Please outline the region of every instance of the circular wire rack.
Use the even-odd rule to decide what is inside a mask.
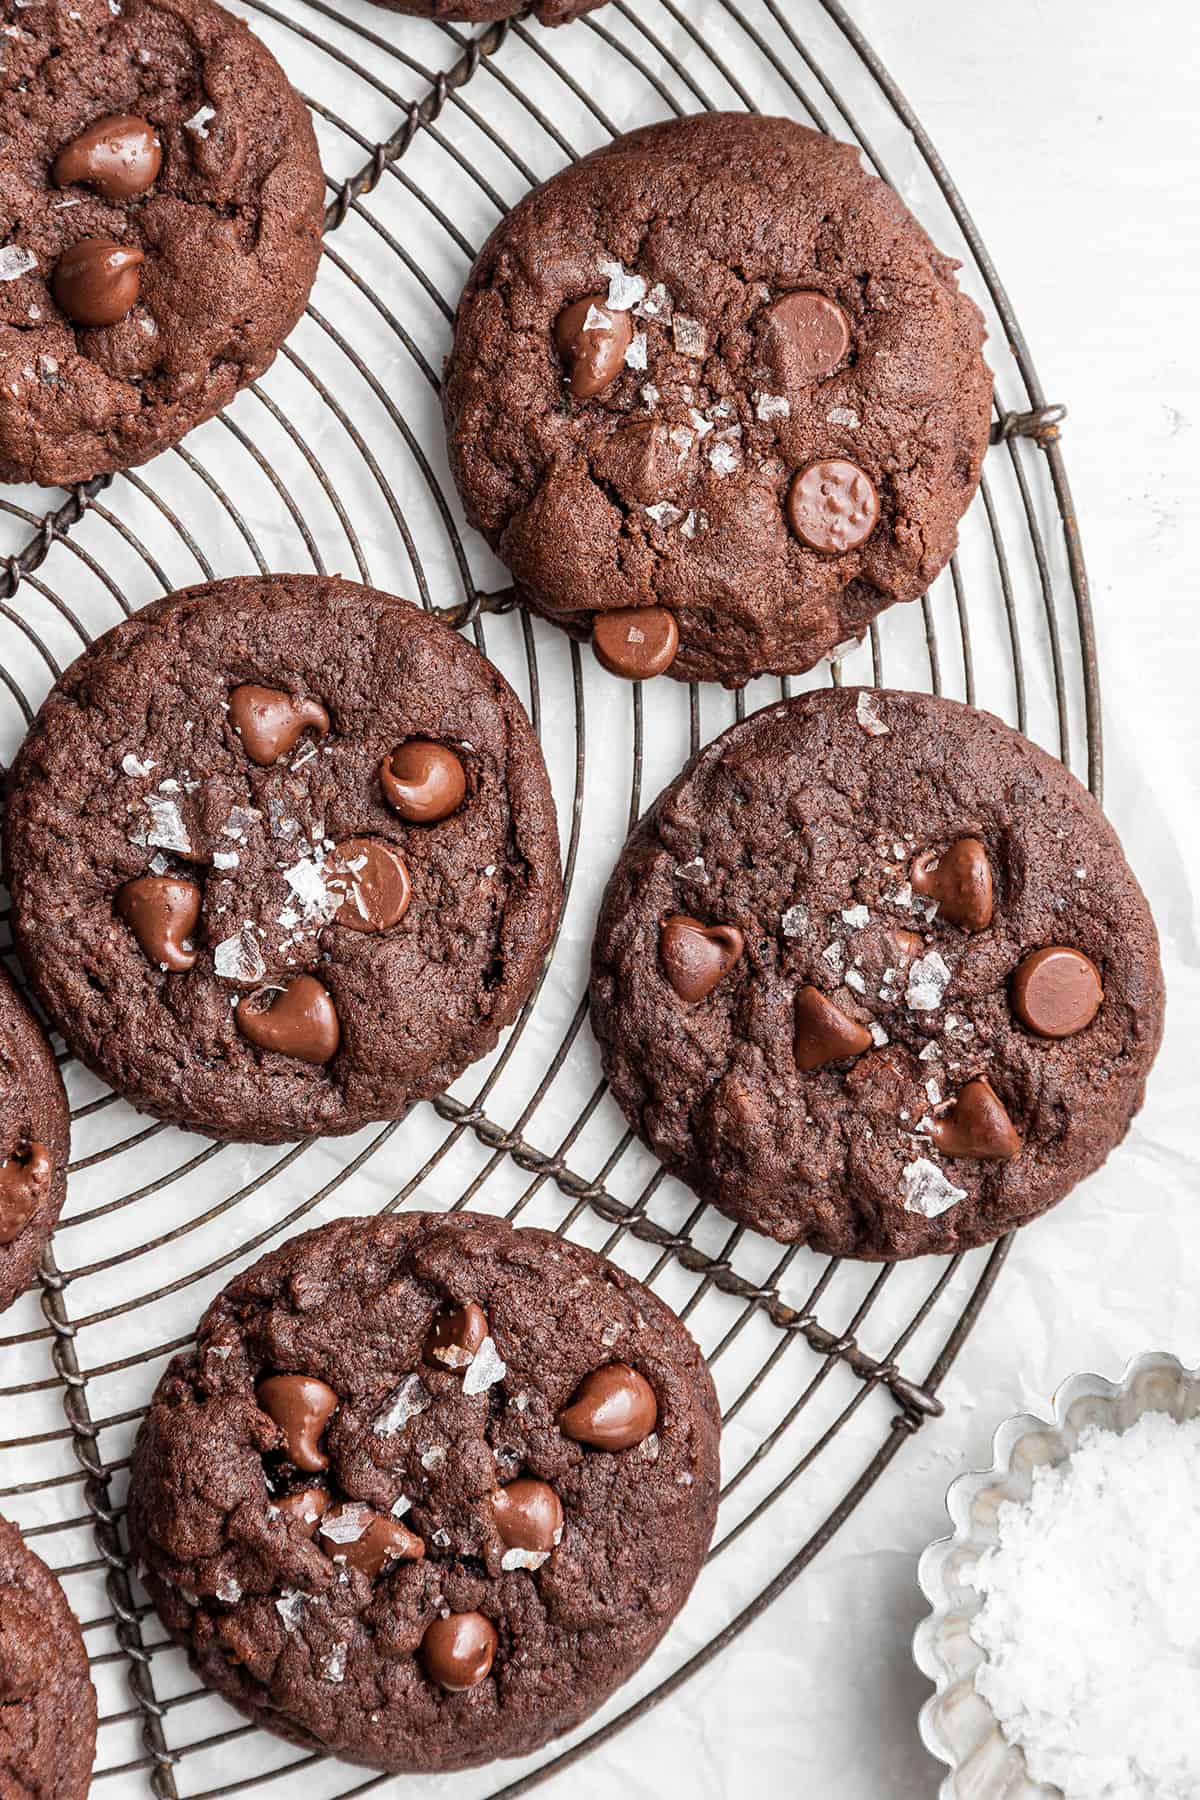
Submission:
[[[503,1045],[432,1104],[348,1139],[269,1148],[210,1143],[134,1113],[57,1047],[72,1104],[73,1150],[68,1205],[36,1290],[5,1315],[0,1343],[0,1505],[63,1578],[83,1623],[101,1708],[95,1790],[205,1799],[237,1793],[361,1794],[386,1780],[303,1754],[246,1724],[198,1684],[155,1620],[128,1556],[123,1504],[130,1443],[155,1380],[218,1288],[281,1237],[336,1215],[407,1207],[479,1208],[571,1235],[621,1262],[671,1303],[700,1341],[718,1386],[724,1419],[722,1502],[715,1541],[691,1602],[653,1659],[587,1725],[534,1758],[454,1778],[456,1796],[516,1796],[569,1765],[678,1688],[774,1600],[821,1550],[909,1440],[944,1412],[937,1392],[995,1282],[1008,1247],[883,1269],[821,1260],[732,1226],[662,1173],[607,1096],[586,1024],[587,950],[599,889],[633,820],[690,753],[746,711],[807,687],[845,680],[942,691],[997,711],[1101,785],[1100,707],[1087,584],[1058,433],[1062,409],[1048,405],[1002,284],[946,169],[900,91],[838,0],[619,0],[561,32],[518,19],[475,32],[397,17],[362,0],[244,0],[239,8],[279,56],[315,113],[330,192],[323,263],[306,315],[270,371],[223,414],[145,468],[80,486],[50,510],[38,489],[0,496],[0,752],[8,762],[50,684],[95,635],[162,593],[219,576],[272,569],[341,572],[415,599],[472,635],[521,693],[545,748],[563,824],[567,902],[548,971]],[[736,695],[661,681],[648,690],[611,681],[574,642],[512,607],[502,572],[463,524],[445,462],[437,389],[458,290],[488,230],[531,185],[630,126],[711,107],[781,112],[860,144],[867,164],[899,188],[942,246],[963,257],[965,285],[988,311],[997,396],[992,448],[953,563],[919,604],[887,613],[860,644],[801,680],[759,681]]]

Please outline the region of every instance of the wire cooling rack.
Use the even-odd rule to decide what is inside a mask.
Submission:
[[[941,1415],[938,1389],[997,1278],[1007,1247],[892,1270],[825,1262],[732,1227],[656,1168],[605,1093],[585,1017],[586,953],[600,887],[632,820],[699,743],[782,692],[843,679],[946,691],[999,712],[1101,784],[1099,701],[1086,581],[1056,425],[1000,281],[950,178],[903,96],[836,0],[621,0],[558,33],[518,21],[472,34],[402,18],[358,0],[249,0],[241,7],[314,107],[330,189],[324,261],[308,311],[267,378],[149,467],[72,491],[53,511],[39,489],[0,496],[0,752],[8,762],[50,683],[92,637],[162,592],[214,576],[270,569],[342,571],[446,612],[514,681],[545,744],[563,825],[568,897],[550,970],[501,1049],[404,1122],[281,1149],[217,1145],[141,1118],[65,1057],[74,1124],[70,1197],[40,1287],[5,1316],[0,1344],[0,1504],[63,1577],[84,1626],[101,1705],[96,1792],[204,1798],[241,1792],[354,1795],[386,1782],[298,1752],[251,1727],[199,1687],[149,1609],[127,1555],[122,1507],[131,1437],[160,1370],[221,1284],[282,1237],[336,1214],[412,1206],[484,1209],[557,1230],[617,1258],[672,1303],[705,1348],[725,1418],[722,1503],[714,1547],[691,1602],[653,1659],[587,1726],[537,1757],[433,1785],[460,1800],[523,1794],[676,1689],[777,1596],[828,1541],[910,1438]],[[861,144],[868,163],[898,186],[942,245],[964,257],[964,283],[989,312],[998,393],[993,448],[954,563],[919,605],[889,612],[855,652],[797,682],[757,682],[738,696],[661,681],[642,691],[608,679],[566,636],[507,607],[502,572],[462,523],[444,460],[436,387],[457,293],[484,235],[529,185],[633,124],[712,106],[785,112]]]

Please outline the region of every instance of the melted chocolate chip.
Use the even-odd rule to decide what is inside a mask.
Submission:
[[[676,915],[663,922],[660,935],[660,956],[671,987],[685,1002],[694,1003],[704,999],[735,966],[744,952],[744,939],[740,929],[729,925],[707,926],[689,915]]]
[[[829,555],[839,555],[861,546],[871,535],[879,519],[879,498],[872,481],[857,465],[839,458],[815,462],[796,475],[789,489],[786,506],[788,520],[795,535],[811,549]]]
[[[952,1158],[972,1158],[982,1160],[1010,1160],[1021,1154],[1021,1140],[1003,1103],[985,1078],[979,1077],[968,1082],[950,1104],[935,1117],[930,1128],[931,1141],[943,1155]]]
[[[140,267],[145,259],[142,249],[105,238],[86,238],[75,243],[62,253],[55,267],[52,284],[54,298],[64,314],[75,323],[87,327],[102,327],[114,324],[125,318],[137,302],[140,288]]]
[[[175,877],[142,876],[126,883],[117,892],[114,903],[117,913],[130,928],[149,961],[174,973],[186,972],[196,964],[197,953],[189,941],[200,916],[201,890],[195,882]]]
[[[535,1552],[549,1552],[558,1544],[563,1529],[564,1517],[561,1501],[552,1487],[546,1482],[523,1476],[498,1490],[491,1495],[491,1508],[498,1534],[506,1547]]]
[[[794,1017],[794,1051],[797,1067],[804,1072],[811,1072],[831,1062],[858,1056],[871,1047],[872,1039],[869,1030],[845,1014],[815,986],[807,985],[796,994]]]
[[[555,343],[568,373],[570,391],[576,399],[584,400],[596,397],[612,385],[622,371],[625,355],[633,339],[633,326],[628,312],[609,309],[604,296],[596,294],[569,305],[560,313],[555,326]]]
[[[665,672],[675,660],[679,642],[678,627],[674,615],[662,607],[620,608],[593,615],[593,648],[598,661],[612,674],[631,680],[647,679]]]
[[[1047,946],[1026,957],[1015,972],[1012,982],[1012,1001],[1014,1010],[1023,1024],[1040,1036],[1057,1039],[1073,1035],[1087,1027],[1097,1015],[1104,997],[1099,971],[1086,955],[1072,948],[1061,946]]]
[[[265,1378],[256,1386],[258,1404],[278,1426],[284,1437],[286,1459],[296,1468],[308,1473],[319,1473],[328,1467],[328,1459],[319,1449],[320,1437],[340,1401],[333,1389],[317,1378],[298,1374],[281,1374]]]
[[[832,373],[842,362],[850,345],[850,322],[839,304],[817,291],[801,290],[785,294],[768,309],[765,317],[764,356],[782,390],[806,386]]]
[[[76,184],[87,186],[111,202],[129,201],[147,191],[158,177],[162,161],[162,148],[154,127],[145,119],[130,112],[105,116],[88,127],[60,149],[52,165],[52,178],[58,187]]]
[[[413,823],[432,824],[449,817],[461,806],[466,792],[466,775],[461,759],[447,747],[427,740],[413,739],[397,747],[380,766],[380,781],[387,804],[401,817]]]
[[[240,999],[234,1012],[236,1024],[243,1036],[260,1048],[318,1065],[328,1062],[337,1052],[340,1042],[340,1028],[334,1003],[327,989],[312,976],[302,975],[295,978],[264,1007],[256,1005],[258,995]]]
[[[334,857],[338,867],[328,883],[336,891],[345,891],[346,897],[335,916],[337,924],[364,932],[383,932],[397,924],[407,912],[411,898],[411,882],[407,866],[399,851],[381,838],[348,838],[335,845]]]
[[[429,1677],[449,1693],[462,1692],[479,1685],[490,1673],[498,1645],[498,1635],[492,1623],[481,1614],[473,1611],[435,1618],[426,1629],[420,1648],[421,1660]]]
[[[915,892],[937,902],[940,917],[970,932],[981,932],[991,923],[993,912],[993,885],[987,850],[978,838],[966,837],[955,842],[945,852],[924,851],[915,858],[910,871],[910,881]]]
[[[243,684],[233,689],[229,697],[230,721],[251,760],[260,766],[271,766],[296,745],[304,731],[311,728],[321,737],[330,729],[330,719],[325,707],[313,699],[298,700],[288,693],[255,684]]]
[[[426,1341],[425,1352],[426,1359],[451,1369],[461,1370],[470,1364],[489,1334],[489,1324],[483,1309],[472,1301],[459,1306],[452,1306],[438,1317]]]
[[[308,1539],[314,1538],[319,1523],[329,1505],[329,1495],[324,1488],[312,1486],[297,1490],[279,1497],[274,1502],[275,1508],[292,1528]]]
[[[563,1434],[577,1441],[603,1450],[618,1451],[640,1444],[654,1428],[657,1421],[657,1400],[653,1389],[641,1373],[622,1363],[613,1363],[592,1371],[583,1379],[571,1400],[558,1417],[558,1425]]]
[[[43,1203],[49,1191],[53,1166],[49,1151],[40,1143],[32,1142],[22,1151],[12,1153],[0,1167],[0,1246],[13,1243]]]
[[[333,1560],[344,1560],[346,1564],[374,1580],[390,1562],[419,1560],[425,1553],[424,1543],[399,1520],[377,1512],[362,1503],[348,1502],[330,1508],[321,1518],[319,1529],[325,1551]]]

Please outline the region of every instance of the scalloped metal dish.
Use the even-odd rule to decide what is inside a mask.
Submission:
[[[985,1656],[969,1633],[972,1618],[983,1602],[965,1577],[995,1539],[998,1508],[1006,1501],[1028,1498],[1035,1467],[1066,1461],[1088,1425],[1124,1432],[1148,1412],[1167,1412],[1179,1421],[1200,1416],[1200,1369],[1188,1370],[1169,1353],[1151,1352],[1132,1360],[1116,1384],[1096,1374],[1076,1374],[1065,1381],[1054,1396],[1050,1422],[1026,1413],[1007,1419],[995,1433],[991,1468],[962,1475],[950,1487],[946,1500],[954,1534],[932,1543],[921,1558],[917,1579],[932,1611],[914,1633],[914,1656],[919,1667],[937,1688],[921,1711],[920,1730],[926,1748],[951,1770],[939,1787],[939,1800],[1063,1800],[1061,1789],[1032,1779],[1022,1750],[1006,1741],[993,1711],[976,1690],[975,1673]]]

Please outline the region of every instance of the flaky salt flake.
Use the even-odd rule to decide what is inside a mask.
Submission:
[[[215,851],[212,857],[213,867],[219,870],[227,870],[236,869],[239,865],[240,858],[237,852]]]
[[[851,968],[846,970],[844,978],[846,985],[861,995],[866,993],[866,985],[864,977],[855,969]]]
[[[715,473],[721,476],[726,476],[736,471],[740,463],[740,453],[732,442],[718,441],[713,444],[708,453],[708,460]]]
[[[420,1460],[422,1468],[428,1472],[434,1472],[443,1465],[446,1459],[447,1450],[445,1445],[432,1446],[421,1455]]]
[[[677,874],[682,879],[698,883],[708,883],[709,877],[704,857],[698,856],[687,863],[677,868]]]
[[[208,127],[210,122],[216,115],[216,109],[209,105],[201,105],[189,119],[184,122],[184,129],[193,133],[202,140],[207,139],[209,135]]]
[[[926,1062],[941,1059],[941,1050],[936,1040],[932,1040],[919,1052],[919,1060]]]
[[[649,383],[643,386],[640,391],[642,400],[647,409],[653,411],[658,405],[661,397],[659,388],[653,384]]]
[[[548,1559],[550,1551],[535,1551],[518,1548],[512,1548],[505,1551],[501,1560],[501,1567],[505,1572],[519,1569],[538,1570]]]
[[[791,413],[791,402],[786,396],[761,393],[756,397],[755,405],[756,415],[760,421],[765,423],[778,418],[789,418]]]
[[[637,333],[631,340],[624,354],[624,362],[627,367],[635,371],[644,372],[648,367],[648,341],[645,333]]]
[[[876,1021],[870,1021],[868,1027],[873,1043],[877,1047],[882,1047],[890,1041],[887,1031]]]
[[[625,1326],[619,1322],[612,1322],[603,1329],[600,1340],[605,1349],[613,1347],[625,1330]]]
[[[940,1086],[935,1078],[931,1077],[926,1080],[925,1087],[927,1097],[931,1105],[936,1106],[940,1104],[942,1097]]]
[[[134,777],[147,777],[157,765],[154,761],[149,759],[141,760],[131,752],[123,756],[120,767],[127,776]]]
[[[675,1478],[677,1484],[686,1487],[691,1487],[694,1483],[694,1478],[690,1471],[684,1470],[678,1472]]]
[[[225,1577],[217,1585],[215,1591],[216,1598],[226,1603],[236,1603],[242,1596],[243,1591],[240,1584],[233,1577]]]
[[[589,332],[606,332],[612,329],[613,322],[612,315],[604,309],[593,304],[589,308],[583,324],[583,330]]]
[[[381,1436],[393,1435],[403,1429],[410,1419],[427,1409],[434,1398],[415,1373],[407,1376],[399,1385],[388,1404],[377,1416],[372,1427],[375,1434]]]
[[[609,284],[606,304],[616,311],[628,311],[644,300],[647,292],[647,284],[641,276],[627,272],[618,261],[602,261],[599,265],[600,273],[606,277]]]
[[[144,831],[134,835],[133,841],[183,854],[189,853],[191,848],[190,839],[177,803],[154,795],[146,795],[143,802],[148,821]]]
[[[221,834],[237,841],[245,841],[246,835],[256,821],[262,817],[258,810],[235,805],[231,809],[229,814],[221,829]]]
[[[691,407],[689,411],[689,416],[697,435],[702,439],[711,433],[715,428],[714,423],[695,408]]]
[[[676,314],[672,321],[672,334],[675,349],[682,355],[694,358],[704,358],[708,353],[708,332],[699,320],[686,315]]]
[[[934,949],[911,964],[905,998],[906,1004],[912,1011],[929,1012],[936,1010],[941,1004],[951,977],[951,971],[939,953]]]
[[[870,915],[868,908],[863,904],[857,904],[842,910],[841,916],[845,923],[855,929],[862,929],[869,923]]]
[[[808,927],[809,916],[806,907],[799,902],[784,910],[781,919],[781,928],[785,937],[794,938],[801,936]]]
[[[437,1528],[431,1534],[431,1540],[434,1545],[439,1548],[447,1548],[451,1545],[451,1540],[448,1532],[442,1528]]]
[[[499,1355],[492,1337],[487,1335],[480,1346],[463,1380],[462,1392],[466,1397],[481,1393],[502,1379],[507,1371],[506,1365]]]
[[[37,268],[37,258],[31,251],[24,247],[13,245],[0,246],[0,282],[12,282]]]
[[[287,1631],[292,1632],[298,1628],[303,1607],[309,1597],[298,1589],[283,1589],[279,1598],[275,1602],[275,1606]]]
[[[283,871],[283,879],[294,895],[302,910],[302,917],[309,922],[324,922],[337,911],[344,897],[344,887],[326,883],[323,858],[302,857],[294,864]]]
[[[321,1663],[322,1676],[326,1681],[336,1684],[343,1683],[345,1674],[347,1647],[344,1643],[338,1643],[332,1647]]]
[[[529,1396],[527,1392],[522,1391],[513,1398],[511,1403],[515,1410],[523,1414],[528,1410],[529,1402]]]
[[[639,316],[669,322],[673,309],[672,297],[662,282],[655,284],[641,301],[636,303],[634,309]]]
[[[261,980],[267,969],[259,944],[252,934],[251,923],[247,921],[239,933],[218,943],[214,950],[214,970],[218,978],[243,983],[253,983]]]
[[[680,527],[681,534],[685,539],[693,540],[699,532],[707,530],[709,522],[707,514],[702,510],[689,510]]]
[[[648,1462],[654,1463],[658,1460],[661,1448],[661,1441],[657,1433],[651,1431],[638,1447],[639,1455]]]
[[[827,945],[821,952],[822,959],[826,961],[834,972],[841,973],[845,963],[845,953],[842,945],[835,941]]]
[[[857,413],[851,409],[835,405],[827,414],[827,422],[836,425],[852,429],[858,428],[861,422]]]
[[[335,1517],[324,1516],[320,1528],[320,1535],[331,1542],[341,1545],[357,1542],[369,1528],[374,1517],[373,1509],[364,1503],[346,1502],[338,1510]]]
[[[401,1518],[410,1510],[413,1503],[411,1499],[401,1493],[393,1503],[390,1510],[393,1517]]]
[[[683,511],[669,502],[660,502],[653,505],[647,506],[645,510],[649,518],[662,529],[666,529],[680,522],[684,517]]]
[[[869,735],[877,737],[890,734],[890,729],[879,716],[873,696],[865,691],[860,691],[856,704],[856,716],[859,726]]]
[[[947,1179],[942,1170],[928,1158],[921,1157],[906,1165],[902,1172],[902,1186],[903,1202],[906,1209],[932,1219],[943,1213],[966,1197],[966,1190],[957,1187]]]

